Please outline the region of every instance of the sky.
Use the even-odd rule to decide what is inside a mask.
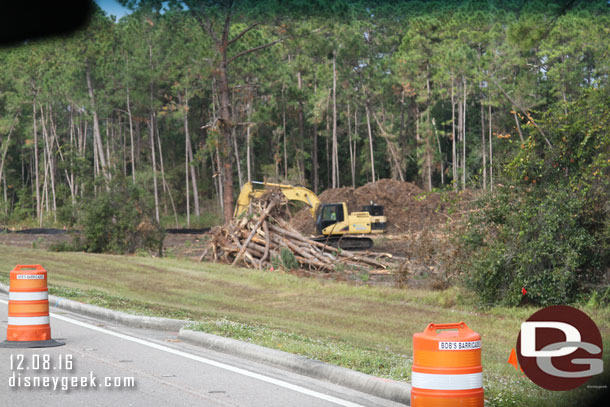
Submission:
[[[109,15],[114,15],[117,19],[119,19],[130,12],[129,10],[123,7],[115,0],[93,0]]]

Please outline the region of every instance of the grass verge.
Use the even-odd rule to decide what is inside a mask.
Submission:
[[[41,264],[49,271],[50,293],[73,299],[131,313],[196,320],[192,328],[306,356],[378,376],[401,380],[409,380],[412,358],[412,334],[423,330],[429,322],[456,322],[462,320],[482,335],[483,349],[484,385],[489,406],[535,405],[539,407],[576,405],[574,400],[600,390],[584,387],[578,390],[560,393],[542,390],[519,374],[506,362],[522,322],[537,309],[527,307],[478,309],[469,294],[455,288],[443,291],[434,291],[363,286],[331,281],[300,278],[293,275],[235,268],[214,264],[200,264],[184,260],[74,253],[54,253],[41,250],[0,246],[0,281],[8,282],[8,272],[17,264]],[[584,310],[594,319],[602,331],[605,347],[604,359],[609,360],[610,310],[588,308]]]

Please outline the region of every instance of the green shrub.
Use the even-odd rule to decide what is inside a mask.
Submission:
[[[288,249],[283,247],[280,251],[281,265],[287,270],[297,269],[299,268],[299,264],[294,254],[291,250]]]
[[[576,302],[585,292],[597,289],[595,304],[605,303],[607,282],[605,274],[610,267],[610,158],[610,91],[594,91],[587,91],[582,98],[565,106],[569,113],[565,114],[563,106],[550,109],[538,123],[545,128],[551,148],[536,129],[529,128],[531,134],[506,167],[502,187],[480,199],[461,237],[462,243],[468,248],[456,262],[465,264],[464,280],[469,287],[475,290],[483,303],[515,305],[529,303],[543,306]],[[528,292],[522,296],[521,288]]]
[[[295,256],[292,251],[286,248],[281,247],[279,256],[273,256],[271,260],[272,266],[276,269],[281,268],[285,270],[299,269],[299,264]]]
[[[586,305],[593,308],[597,308],[606,307],[610,306],[610,286],[606,286],[593,291],[590,297],[586,303]]]
[[[151,201],[145,195],[144,191],[122,177],[116,176],[107,190],[104,186],[98,188],[98,195],[84,204],[80,212],[79,223],[82,228],[83,241],[85,249],[89,252],[132,253],[141,248],[151,250],[161,255],[164,233],[160,226],[155,220],[150,207],[146,203]]]
[[[467,284],[477,292],[483,302],[513,305],[528,302],[544,306],[575,301],[581,287],[589,283],[594,283],[601,278],[603,260],[596,253],[597,240],[587,224],[584,208],[585,202],[567,188],[558,188],[548,191],[543,198],[513,193],[500,193],[488,201],[483,209],[471,220],[471,224],[484,225],[470,228],[465,238],[472,248],[469,272],[465,276]],[[504,213],[502,217],[495,217],[499,210]],[[527,295],[522,295],[521,288],[527,289]]]
[[[85,251],[86,249],[85,245],[81,239],[78,235],[73,237],[72,241],[64,241],[53,244],[49,246],[48,250],[55,252],[76,252]]]

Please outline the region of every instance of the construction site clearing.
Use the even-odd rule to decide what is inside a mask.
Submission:
[[[310,240],[316,234],[315,225],[308,207],[289,203],[282,199],[281,192],[272,193],[259,200],[254,200],[249,216],[234,219],[231,223],[212,229],[200,260],[216,261],[260,269],[281,269],[298,275],[375,284],[422,286],[434,288],[443,288],[447,277],[443,272],[443,266],[439,260],[442,251],[450,250],[448,227],[459,217],[466,201],[470,199],[469,194],[449,192],[426,192],[414,184],[390,179],[384,179],[358,188],[347,187],[327,190],[318,196],[323,204],[345,202],[350,212],[359,210],[372,203],[383,206],[387,220],[387,233],[372,237],[375,245],[370,250],[352,252],[338,249]]]
[[[296,275],[376,285],[399,285],[437,287],[441,288],[445,277],[440,263],[433,253],[450,247],[447,229],[454,221],[459,219],[465,205],[472,198],[469,193],[438,192],[426,192],[413,183],[383,179],[357,188],[347,187],[326,190],[318,196],[323,203],[345,202],[350,212],[359,210],[372,203],[383,206],[387,220],[387,233],[374,236],[374,247],[364,252],[349,252],[335,249],[307,239],[315,234],[315,223],[308,208],[301,205],[288,204],[278,196],[275,211],[270,211],[273,221],[265,217],[249,241],[247,247],[236,263],[235,258],[252,232],[265,208],[263,202],[256,202],[258,215],[237,219],[223,226],[217,227],[206,233],[192,233],[166,234],[163,246],[163,256],[225,262],[243,266],[266,269],[279,269]],[[5,245],[46,249],[54,244],[71,239],[70,234],[26,233],[0,233],[0,243]],[[281,246],[289,249],[293,256],[286,255],[286,251],[282,262]],[[265,226],[269,232],[270,240],[268,246],[265,237]],[[290,264],[293,257],[297,264]],[[226,250],[217,250],[224,245]],[[214,250],[210,243],[217,245]]]

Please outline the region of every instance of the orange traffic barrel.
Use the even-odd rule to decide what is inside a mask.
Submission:
[[[21,348],[53,347],[64,344],[51,339],[47,279],[47,272],[41,265],[17,265],[10,273],[7,338],[5,342],[0,343],[0,347]]]
[[[445,324],[429,324],[424,331],[413,335],[413,353],[411,407],[484,407],[484,394],[482,380],[481,351],[481,338],[479,334],[473,331],[464,322]]]

